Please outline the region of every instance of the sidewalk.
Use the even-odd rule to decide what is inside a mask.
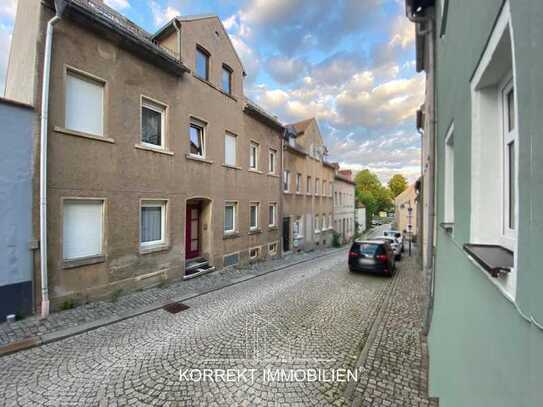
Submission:
[[[380,310],[358,364],[362,369],[362,375],[352,395],[353,401],[352,406],[382,407],[420,407],[424,406],[437,407],[439,401],[428,397],[428,354],[426,338],[423,334],[423,324],[427,302],[425,298],[427,294],[426,287],[427,281],[417,261],[417,251],[415,250],[412,257],[408,257],[406,252],[399,266],[400,270],[396,276],[387,299]]]
[[[161,307],[167,303],[185,300],[272,272],[277,271],[301,263],[346,250],[345,246],[339,249],[335,248],[319,250],[307,253],[289,255],[285,257],[252,264],[240,269],[219,270],[193,279],[177,281],[163,287],[155,287],[140,291],[128,293],[119,297],[115,302],[109,301],[100,301],[81,305],[69,310],[53,313],[45,320],[41,320],[35,315],[13,323],[0,323],[0,356],[54,341],[152,311]]]

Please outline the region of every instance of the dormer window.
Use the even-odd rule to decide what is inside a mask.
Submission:
[[[232,94],[232,69],[227,66],[228,65],[223,65],[222,70],[222,90],[226,93],[230,95]]]
[[[209,53],[201,47],[197,46],[196,51],[196,75],[202,79],[209,81]]]

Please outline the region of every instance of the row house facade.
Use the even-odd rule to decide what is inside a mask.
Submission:
[[[424,168],[421,186],[423,194],[421,240],[426,245],[425,264],[432,270],[431,299],[427,321],[429,354],[429,391],[431,396],[438,397],[440,406],[515,406],[530,407],[543,405],[543,295],[543,278],[539,245],[543,237],[543,185],[540,178],[543,173],[542,115],[543,1],[488,0],[482,1],[406,0],[407,16],[417,27],[417,69],[426,73],[426,100],[417,117],[417,127],[423,135]]]
[[[336,232],[340,235],[340,239],[344,242],[350,241],[356,232],[357,234],[355,222],[355,188],[356,184],[353,180],[351,170],[344,170],[338,169],[334,178],[334,222],[333,227]]]
[[[30,123],[29,162],[30,226],[19,247],[28,257],[24,287],[43,316],[65,301],[85,301],[109,297],[113,292],[148,287],[170,280],[191,278],[213,270],[258,261],[295,251],[324,247],[332,244],[334,207],[333,196],[335,165],[326,161],[326,149],[315,118],[287,126],[243,96],[244,68],[218,16],[175,17],[152,35],[109,7],[101,0],[20,0],[18,5],[6,82],[6,96],[35,110],[27,119]],[[19,313],[17,301],[7,301],[5,313]],[[5,298],[20,297],[16,290],[21,287],[10,285]]]
[[[311,250],[318,247],[326,247],[332,245],[333,227],[333,193],[336,165],[326,161],[327,151],[316,119],[313,118],[296,123],[287,125],[284,137],[283,160],[283,192],[282,239],[284,252]]]
[[[46,157],[37,146],[34,153],[33,204],[33,236],[48,244],[43,248],[36,247],[34,274],[36,304],[49,300],[55,305],[72,298],[84,300],[103,297],[118,289],[130,289],[156,284],[166,280],[189,277],[214,269],[280,255],[282,124],[244,98],[243,90],[244,68],[220,20],[215,15],[173,19],[155,34],[149,34],[98,0],[19,1],[7,78],[7,97],[40,106],[44,68],[50,69],[46,103],[35,126],[35,146],[46,135]],[[47,40],[51,40],[50,63],[47,67]],[[46,116],[45,134],[39,130]],[[45,182],[40,180],[40,174],[46,174]],[[40,285],[44,275],[48,284]],[[46,167],[39,170],[46,158]]]

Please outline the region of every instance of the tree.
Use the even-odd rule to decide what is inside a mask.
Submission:
[[[391,194],[388,188],[381,183],[377,175],[369,170],[363,170],[357,174],[355,178],[357,199],[360,202],[366,207],[367,218],[371,219],[373,215],[381,211],[389,211],[393,204]]]
[[[408,183],[406,179],[403,175],[399,174],[397,174],[390,178],[390,179],[388,183],[388,186],[392,194],[392,198],[395,198],[407,189],[408,185]]]

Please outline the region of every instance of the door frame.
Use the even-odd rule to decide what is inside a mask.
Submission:
[[[185,237],[185,259],[192,259],[198,257],[201,253],[201,225],[202,207],[201,203],[196,203],[192,204],[187,204],[186,207]],[[191,251],[190,246],[193,239],[191,238],[192,234],[192,210],[198,209],[198,220],[197,224],[198,236],[198,247],[196,251]]]

